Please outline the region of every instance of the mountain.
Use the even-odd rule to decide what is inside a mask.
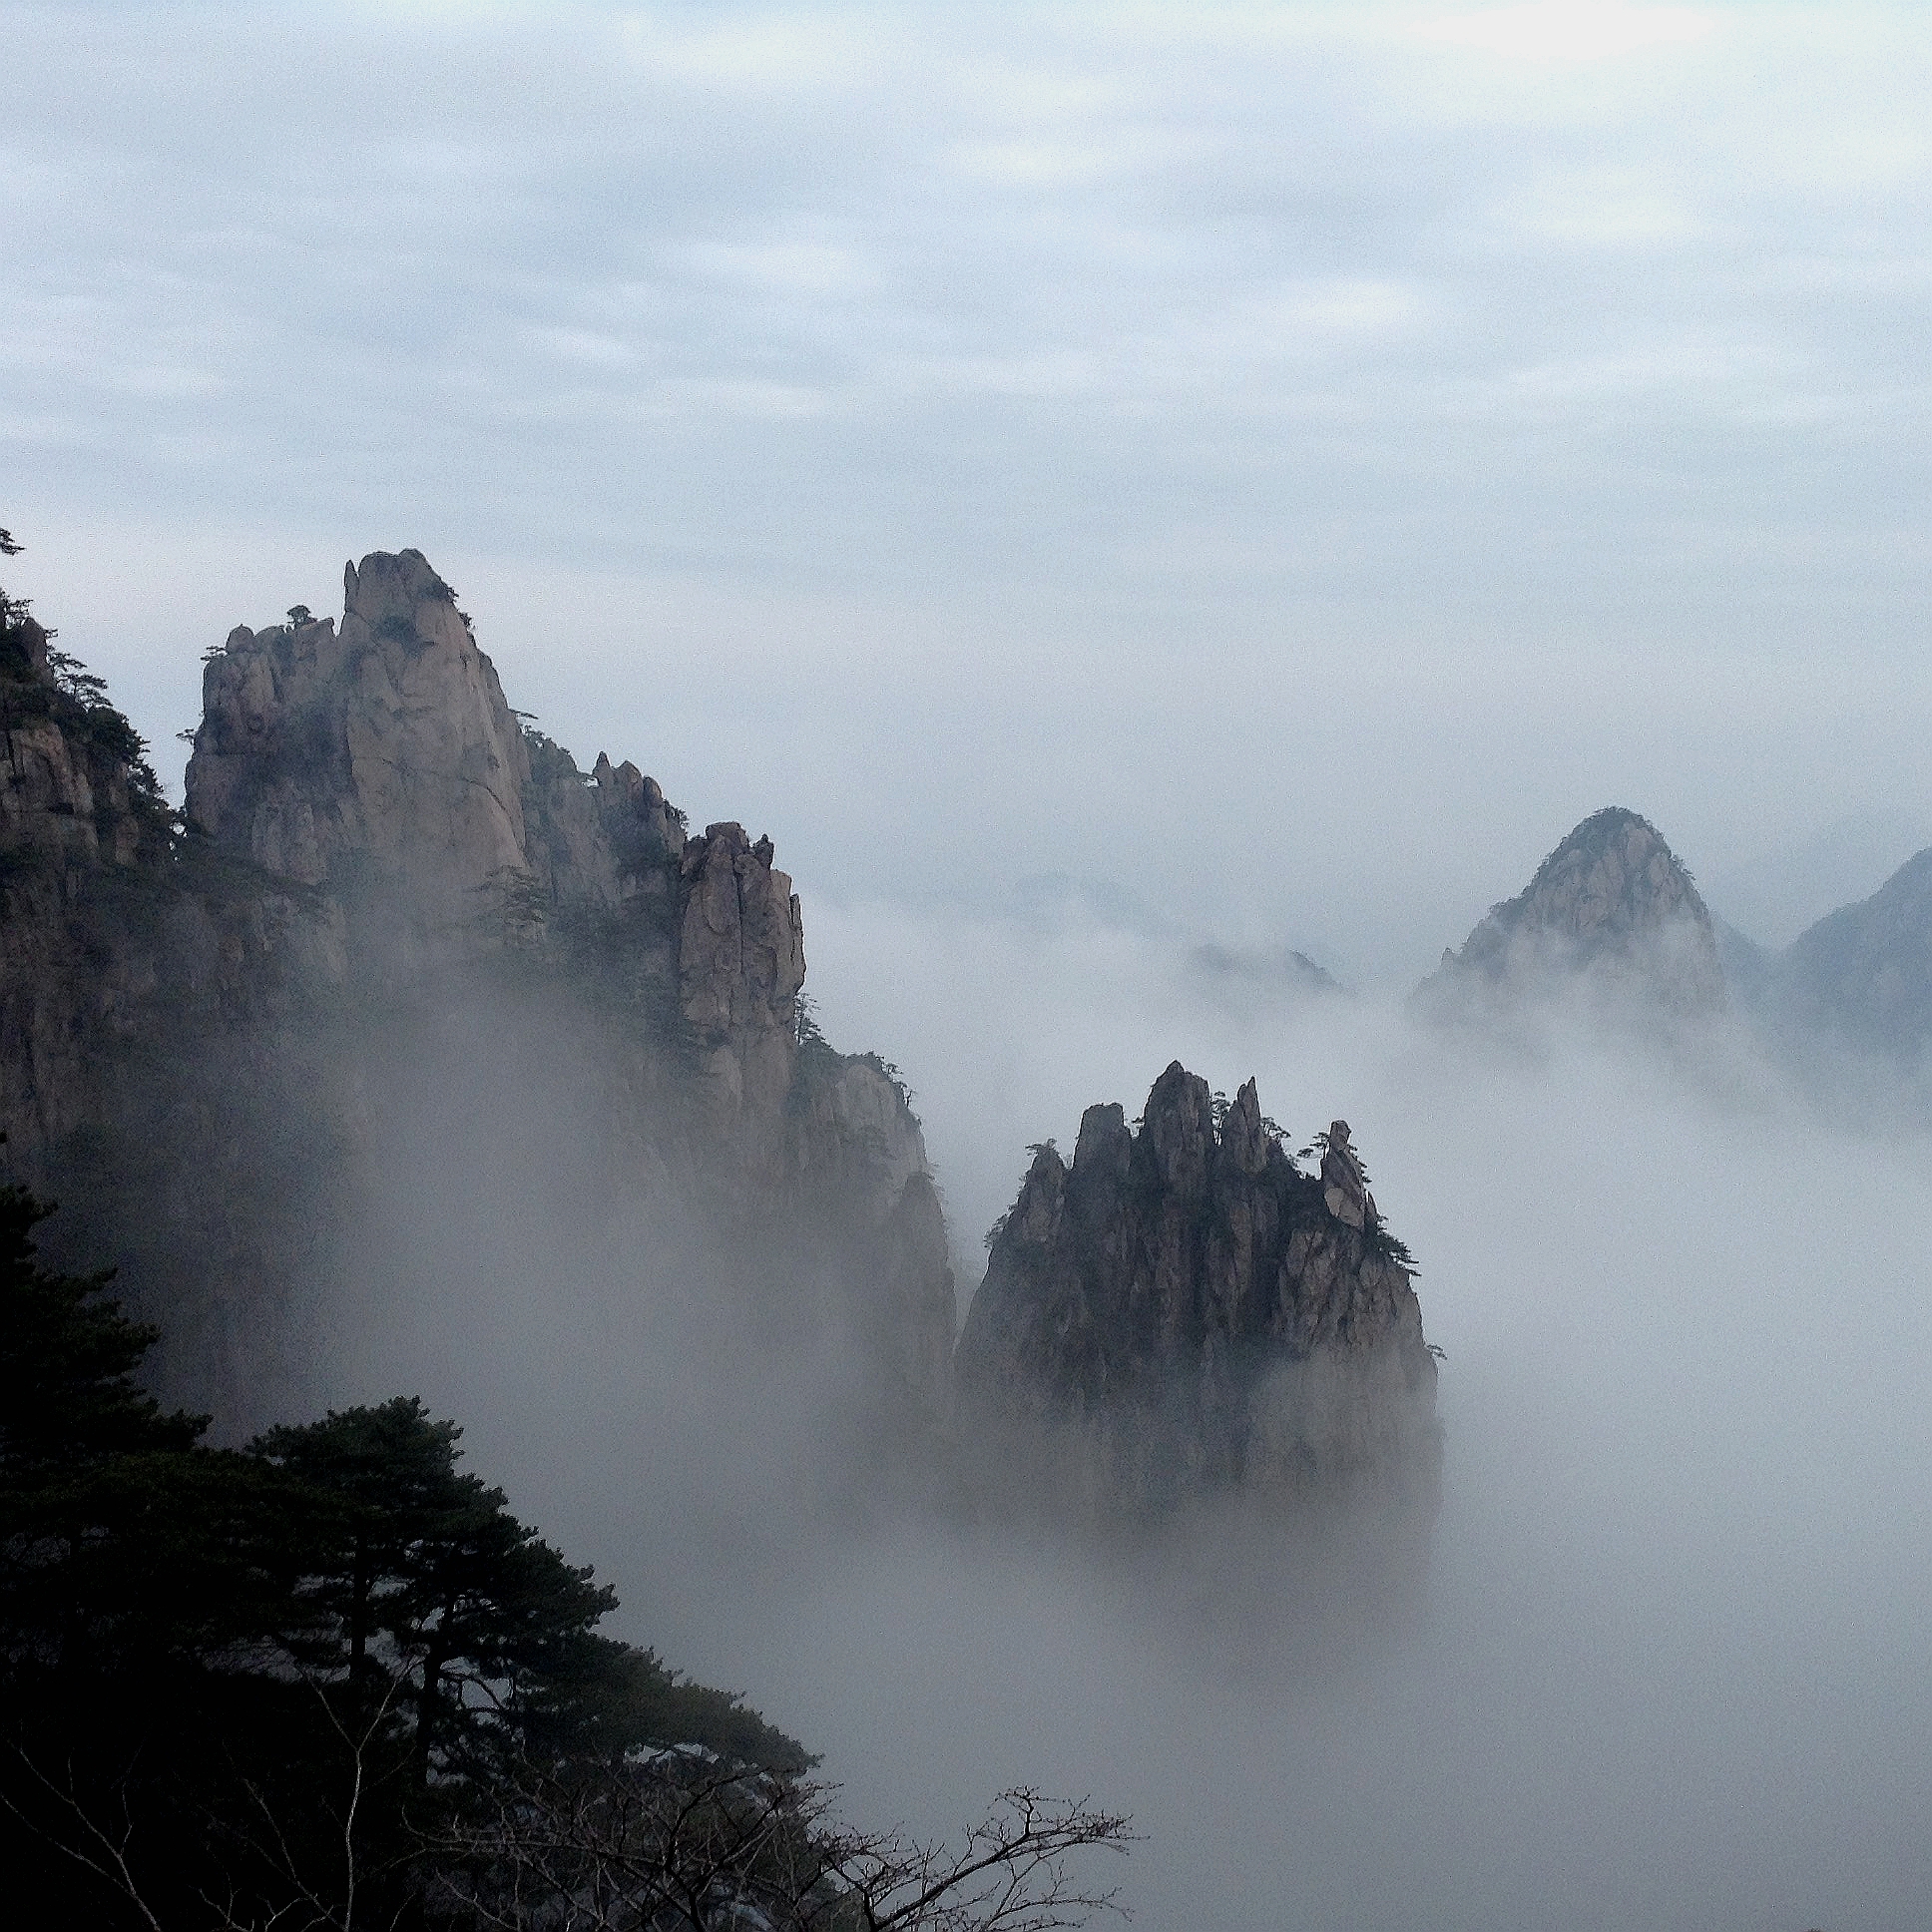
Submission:
[[[1338,994],[1343,990],[1337,979],[1304,952],[1289,948],[1237,948],[1210,942],[1195,946],[1188,955],[1187,967],[1198,984],[1225,993],[1240,992],[1287,1001]]]
[[[1787,1037],[1807,1037],[1909,1070],[1920,1067],[1932,1042],[1932,847],[1907,860],[1870,898],[1835,910],[1813,925],[1778,956],[1766,1001],[1773,1023]]]
[[[1528,1002],[1581,991],[1624,1014],[1693,1019],[1721,1012],[1726,1004],[1725,980],[1711,918],[1687,870],[1652,823],[1626,808],[1608,807],[1581,821],[1545,859],[1522,894],[1491,909],[1457,952],[1445,951],[1440,967],[1417,989],[1417,1005],[1427,1016],[1444,1019],[1495,1016]]]
[[[956,1355],[960,1429],[984,1482],[1050,1493],[1104,1516],[1157,1514],[1187,1500],[1240,1492],[1302,1499],[1367,1491],[1433,1498],[1438,1447],[1434,1410],[1436,1371],[1403,1247],[1388,1234],[1342,1121],[1326,1130],[1319,1174],[1301,1172],[1261,1113],[1253,1080],[1227,1104],[1176,1062],[1156,1082],[1135,1128],[1114,1103],[1085,1111],[1071,1168],[1049,1143],[1037,1149],[1017,1199],[992,1235],[986,1274],[972,1301]]]
[[[292,610],[287,624],[236,631],[209,655],[182,821],[175,825],[132,731],[93,682],[62,674],[34,620],[10,604],[0,643],[0,1119],[18,1177],[61,1198],[76,1250],[119,1260],[123,1289],[167,1331],[170,1393],[206,1404],[234,1428],[327,1389],[326,1353],[350,1324],[339,1295],[352,1278],[402,1297],[421,1279],[470,1272],[500,1293],[620,1274],[648,1252],[705,1307],[729,1305],[777,1348],[834,1325],[861,1359],[876,1412],[924,1430],[947,1408],[955,1303],[945,1232],[919,1126],[883,1061],[835,1052],[800,1014],[805,961],[801,907],[768,839],[722,820],[698,835],[639,767],[600,756],[591,773],[514,715],[455,595],[418,552],[404,550],[347,566],[341,624]]]

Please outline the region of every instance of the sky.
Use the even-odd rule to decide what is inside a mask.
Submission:
[[[363,1397],[422,1387],[524,1514],[621,1586],[631,1631],[823,1748],[856,1816],[942,1828],[1017,1775],[1135,1810],[1134,1897],[1148,1926],[1909,1927],[1926,1898],[1928,1202],[1923,1142],[1820,1125],[1758,1068],[1705,1077],[1599,1050],[1473,1068],[1404,1029],[1398,996],[1589,811],[1616,802],[1651,815],[1727,918],[1777,944],[1932,841],[1925,767],[1932,37],[1919,8],[1872,6],[329,6],[294,8],[0,4],[0,521],[28,546],[5,578],[111,684],[177,785],[204,650],[298,603],[335,612],[342,559],[414,545],[452,580],[515,705],[580,755],[633,756],[692,814],[769,831],[803,898],[811,990],[832,1040],[883,1049],[916,1090],[969,1293],[979,1232],[1012,1198],[1030,1141],[1071,1137],[1088,1102],[1139,1102],[1175,1054],[1226,1092],[1247,1074],[1296,1137],[1347,1114],[1444,1349],[1445,1495],[1428,1616],[1395,1658],[1219,1676],[1078,1567],[994,1557],[926,1529],[812,1541],[786,1411],[610,1344],[609,1322],[660,1318],[538,1298],[460,1172],[402,1295],[366,1328]],[[1197,941],[1307,949],[1373,998],[1296,1006],[1260,975],[1205,986],[1185,963]],[[485,1137],[499,1111],[424,1095]]]
[[[110,684],[177,775],[204,649],[298,602],[334,612],[342,559],[413,544],[455,581],[511,697],[581,757],[632,755],[693,813],[768,829],[811,903],[923,900],[998,906],[1027,881],[1065,875],[1192,934],[1304,946],[1355,984],[1408,983],[1590,810],[1615,801],[1651,815],[1733,921],[1777,944],[1932,841],[1919,724],[1932,691],[1925,628],[1931,41],[1911,8],[1563,6],[6,6],[10,111],[0,132],[0,497],[26,552],[7,579]]]

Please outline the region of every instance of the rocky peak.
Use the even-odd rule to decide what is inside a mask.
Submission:
[[[773,847],[767,836],[753,845],[739,823],[717,822],[683,845],[677,868],[686,892],[678,950],[679,997],[685,1021],[703,1044],[705,1071],[719,1105],[728,1114],[776,1125],[792,1085],[797,1049],[796,1000],[805,976],[801,912],[788,875],[772,868]]]
[[[1220,1131],[1220,1153],[1239,1173],[1252,1177],[1264,1172],[1270,1143],[1259,1108],[1256,1082],[1251,1078],[1241,1085],[1223,1120]]]
[[[1326,1210],[1339,1220],[1360,1230],[1379,1224],[1379,1215],[1367,1188],[1365,1172],[1350,1142],[1350,1129],[1345,1121],[1335,1120],[1318,1140],[1321,1150],[1320,1177]]]
[[[269,872],[308,885],[343,885],[369,871],[404,888],[433,925],[461,924],[475,913],[478,893],[506,875],[525,871],[524,793],[531,775],[525,743],[489,660],[480,652],[452,591],[418,552],[407,550],[345,565],[343,622],[292,619],[256,633],[239,626],[209,659],[204,676],[204,716],[187,771],[186,814],[191,826]]]
[[[598,803],[607,829],[624,857],[631,858],[634,870],[639,860],[656,858],[660,854],[676,862],[682,859],[686,843],[684,816],[669,805],[660,783],[628,760],[614,767],[607,753],[600,752],[592,773]],[[770,863],[771,849],[769,840],[764,840],[766,864]]]
[[[1419,989],[1426,1008],[1443,1013],[1469,1003],[1546,992],[1586,977],[1599,986],[1681,1015],[1721,1010],[1726,1000],[1713,923],[1688,872],[1653,824],[1631,810],[1613,807],[1598,811],[1575,827],[1539,867],[1527,888],[1515,898],[1498,905],[1473,929],[1460,952],[1445,951],[1440,969]]]
[[[1653,824],[1628,808],[1606,807],[1581,822],[1542,863],[1520,901],[1522,922],[1563,931],[1580,939],[1652,928],[1685,914],[1707,916],[1687,871]]]
[[[1117,1102],[1090,1106],[1083,1115],[1077,1140],[1074,1169],[1087,1189],[1117,1187],[1125,1182],[1131,1170],[1135,1140],[1126,1123],[1123,1109]],[[1050,1159],[1053,1170],[1059,1170],[1058,1154],[1048,1146],[1042,1148],[1027,1179],[1040,1171],[1041,1161]]]
[[[1344,1122],[1325,1134],[1322,1178],[1301,1173],[1261,1113],[1254,1081],[1244,1082],[1217,1127],[1208,1084],[1175,1062],[1154,1083],[1138,1134],[1115,1103],[1086,1110],[1071,1170],[1049,1145],[1036,1151],[1016,1201],[993,1234],[986,1275],[973,1299],[955,1358],[963,1427],[980,1442],[988,1469],[1028,1469],[1028,1479],[1067,1487],[1101,1511],[1162,1509],[1195,1495],[1222,1489],[1330,1493],[1357,1484],[1431,1487],[1434,1478],[1434,1369],[1403,1248],[1381,1226]]]
[[[1158,1185],[1182,1202],[1195,1199],[1205,1193],[1215,1139],[1210,1093],[1205,1080],[1188,1073],[1177,1060],[1159,1077],[1150,1093],[1139,1140],[1141,1154]]]

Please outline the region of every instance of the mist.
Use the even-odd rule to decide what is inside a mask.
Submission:
[[[957,1830],[998,1787],[1025,1782],[1131,1811],[1145,1839],[1122,1869],[1126,1899],[1148,1927],[1907,1927],[1932,1889],[1932,1798],[1921,1770],[1932,1707],[1932,1520],[1925,1503],[1932,1351],[1932,1173],[1923,1136],[1828,1127],[1735,1037],[1667,1050],[1558,1014],[1508,1047],[1420,1032],[1397,1003],[1201,976],[1183,945],[1081,916],[1027,922],[838,904],[811,920],[812,990],[832,1036],[869,1042],[908,1069],[948,1207],[965,1305],[982,1230],[1013,1197],[1033,1140],[1070,1138],[1088,1102],[1139,1099],[1173,1056],[1228,1091],[1245,1076],[1296,1140],[1345,1113],[1390,1222],[1418,1254],[1426,1331],[1443,1350],[1444,1496],[1426,1588],[1406,1607],[1328,1600],[1316,1626],[1289,1582],[1318,1557],[1242,1545],[1239,1527],[1120,1553],[956,1518],[852,1477],[851,1367],[830,1331],[743,1305],[692,1229],[609,1210],[594,1071],[545,1038],[526,1056],[455,1053],[410,1109],[377,1109],[394,1185],[331,1375],[334,1398],[416,1389],[466,1423],[473,1466],[510,1487],[513,1506],[620,1589],[622,1630],[705,1680],[728,1684],[820,1752],[854,1818]]]
[[[0,226],[13,271],[0,362],[9,594],[29,597],[169,762],[207,649],[299,603],[331,609],[340,557],[415,545],[457,584],[511,701],[582,757],[636,758],[692,816],[769,832],[803,899],[811,1001],[828,1039],[904,1069],[946,1204],[962,1312],[1034,1145],[1182,1062],[1226,1094],[1248,1075],[1294,1145],[1345,1116],[1442,1350],[1443,1504],[1419,1601],[1302,1592],[1311,1557],[1225,1523],[1128,1552],[962,1520],[863,1440],[857,1350],[785,1251],[727,1252],[619,1119],[594,1024],[536,996],[444,1001],[347,1045],[344,1169],[291,1385],[304,1409],[420,1391],[523,1518],[620,1589],[623,1631],[819,1749],[855,1820],[954,1829],[1015,1781],[1131,1810],[1144,1837],[1120,1875],[1149,1929],[1918,1928],[1932,1898],[1932,1169],[1925,1116],[1859,1066],[1810,1099],[1736,1027],[1663,1044],[1558,1007],[1499,1041],[1419,1029],[1405,994],[1581,815],[1614,800],[1649,813],[1697,869],[1711,911],[1773,946],[1877,885],[1927,840],[1926,253],[1928,39],[1914,8],[1624,4],[862,8],[844,3],[107,7],[11,7]],[[1349,989],[1322,993],[1269,964],[1294,947]]]
[[[1785,939],[1932,838],[1917,770],[1927,702],[1922,313],[1928,52],[1912,8],[1597,5],[861,8],[846,4],[369,8],[14,6],[6,40],[18,108],[0,139],[0,233],[19,271],[0,367],[14,594],[32,596],[163,752],[196,714],[196,660],[234,625],[331,605],[342,557],[416,545],[459,585],[517,702],[583,755],[638,756],[692,814],[768,827],[811,895],[991,889],[1017,871],[1116,877],[1199,922],[1283,934],[1354,983],[1408,985],[1582,814],[1612,799],[1643,809],[1709,875],[1711,902],[1760,941]],[[1257,862],[1203,863],[1219,800]]]

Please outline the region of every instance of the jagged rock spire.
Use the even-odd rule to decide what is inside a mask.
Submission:
[[[1115,1103],[1087,1109],[1070,1169],[1049,1144],[1037,1150],[1016,1202],[994,1234],[985,1278],[974,1297],[956,1357],[963,1429],[985,1447],[982,1468],[1044,1462],[1108,1509],[1154,1510],[1217,1489],[1340,1495],[1356,1483],[1430,1491],[1435,1463],[1434,1370],[1409,1272],[1383,1233],[1343,1122],[1329,1128],[1321,1180],[1301,1173],[1262,1118],[1254,1081],[1244,1082],[1218,1124],[1208,1084],[1176,1061],[1154,1083],[1138,1134]]]
[[[531,773],[523,739],[491,663],[477,647],[450,589],[418,551],[406,550],[344,565],[344,618],[234,631],[204,670],[204,716],[187,772],[186,809],[191,825],[271,872],[310,886],[340,881],[348,871],[370,868],[408,885],[440,915],[456,914],[496,877],[525,868],[524,791]]]

